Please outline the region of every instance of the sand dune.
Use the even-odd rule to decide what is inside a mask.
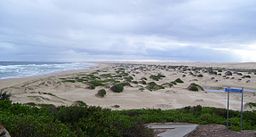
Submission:
[[[205,89],[219,89],[230,86],[233,87],[244,87],[248,89],[255,89],[256,79],[256,73],[251,69],[256,69],[256,63],[238,63],[228,64],[180,63],[124,63],[105,63],[89,70],[71,71],[63,73],[53,74],[46,76],[40,76],[16,79],[2,80],[1,79],[0,84],[1,91],[12,93],[11,100],[15,102],[26,103],[44,104],[65,105],[71,105],[77,101],[82,101],[89,105],[101,106],[106,108],[121,109],[154,108],[168,109],[199,105],[212,107],[225,108],[226,106],[226,93],[219,93],[203,91],[193,92],[195,91],[190,91],[186,88],[192,83],[195,83],[201,86]],[[231,109],[238,110],[240,109],[240,94],[231,94],[231,101],[230,105]],[[113,84],[118,82],[129,83],[130,85],[124,87],[124,91],[121,93],[115,93],[110,90],[110,88]],[[256,93],[246,92],[244,98],[244,104],[251,102],[256,103]],[[96,86],[96,89],[90,89],[90,82],[92,78],[102,82],[104,81],[103,85]],[[151,91],[147,87],[150,82],[152,82],[164,88]],[[107,93],[105,97],[101,98],[96,96],[95,95],[99,89],[106,89]],[[184,83],[177,83],[171,87],[168,86],[179,77]],[[157,80],[152,79],[151,75],[157,76],[159,74],[164,76]],[[132,77],[132,80],[129,80],[128,76]],[[146,83],[148,84],[142,83],[143,78]],[[247,106],[246,109],[250,110],[251,108]],[[232,75],[227,74],[228,70]]]

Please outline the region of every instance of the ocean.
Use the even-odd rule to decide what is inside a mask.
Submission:
[[[14,62],[0,61],[0,79],[17,78],[25,77],[30,76],[34,76],[47,74],[55,72],[58,72],[70,70],[87,69],[96,65],[97,64],[91,63],[82,63],[62,62]]]

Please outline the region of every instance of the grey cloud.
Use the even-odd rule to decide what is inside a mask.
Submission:
[[[235,53],[223,54],[217,48],[252,50],[246,45],[255,43],[256,31],[255,8],[256,2],[252,0],[189,0],[132,0],[128,1],[112,0],[96,0],[92,1],[82,0],[70,1],[72,0],[6,0],[0,2],[0,46],[1,50],[0,60],[15,60],[19,59],[28,60],[32,59],[37,60],[64,60],[68,58],[73,60],[113,58],[128,59],[137,57],[141,59],[167,59],[178,60],[205,61],[209,60],[216,61],[239,61]],[[193,54],[187,54],[191,48],[196,49]],[[169,53],[175,53],[170,56]]]

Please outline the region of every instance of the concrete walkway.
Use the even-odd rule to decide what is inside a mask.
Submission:
[[[154,123],[146,125],[147,127],[152,129],[157,133],[157,137],[183,137],[196,129],[198,125],[194,124],[178,123]]]

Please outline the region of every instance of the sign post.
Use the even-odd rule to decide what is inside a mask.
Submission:
[[[243,87],[242,89],[238,88],[225,88],[225,92],[227,92],[227,119],[226,124],[228,128],[229,124],[229,98],[230,98],[229,96],[230,92],[237,93],[241,93],[241,103],[240,118],[240,130],[244,129],[243,128]]]
[[[229,125],[229,91],[227,91],[227,111],[226,124],[227,128]]]
[[[243,127],[243,89],[242,87],[241,98],[241,105],[240,118],[240,128],[242,131]]]

